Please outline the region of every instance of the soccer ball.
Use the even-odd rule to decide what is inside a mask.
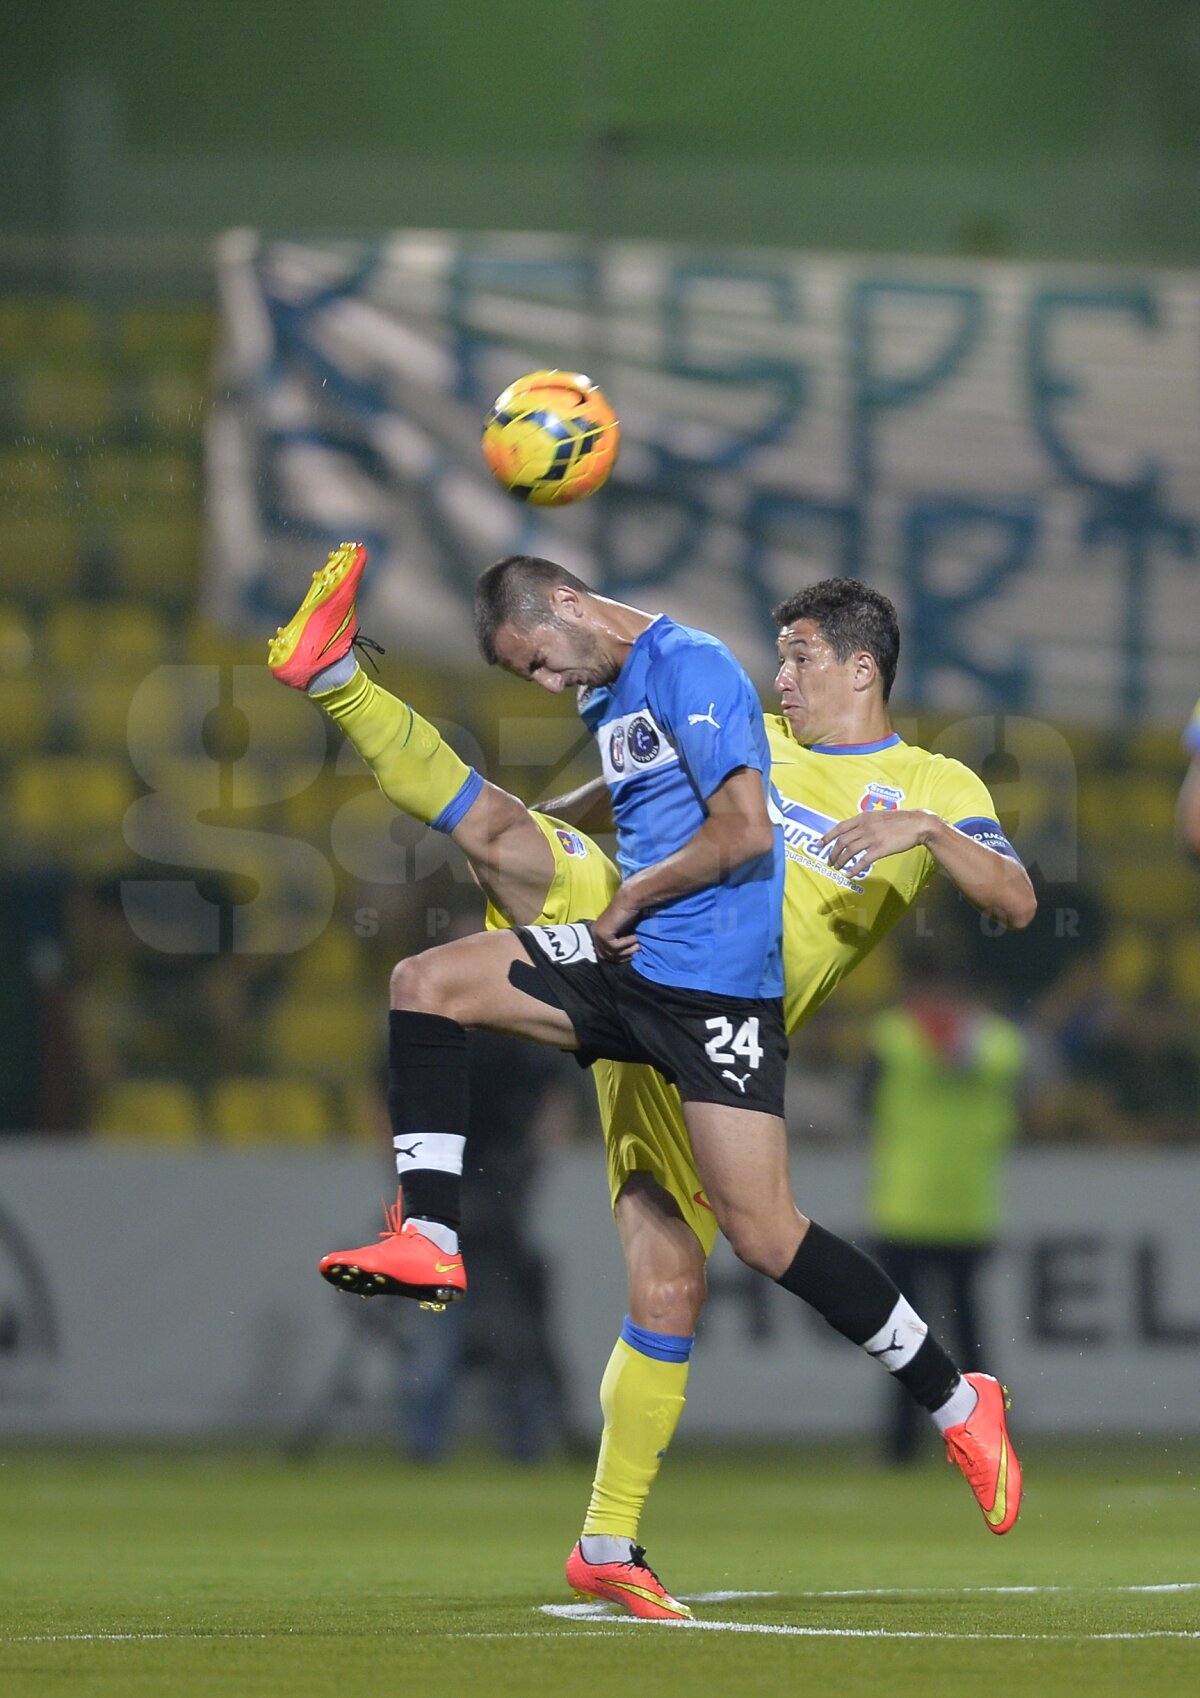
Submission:
[[[521,500],[540,506],[559,506],[578,501],[603,486],[615,463],[620,439],[620,424],[601,390],[584,374],[545,369],[522,376],[500,394],[486,418],[482,440],[483,457],[496,480]]]

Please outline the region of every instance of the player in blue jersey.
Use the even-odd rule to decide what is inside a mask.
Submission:
[[[343,1289],[451,1300],[466,1288],[457,1239],[465,1081],[461,1060],[466,1027],[500,1030],[576,1052],[584,1066],[598,1059],[649,1064],[679,1088],[687,1130],[715,1215],[739,1254],[773,1274],[784,1271],[794,1250],[795,1218],[787,1183],[783,1095],[786,1043],[782,1014],[782,835],[769,809],[770,759],[758,699],[740,663],[714,638],[599,596],[551,562],[514,556],[485,572],[476,595],[477,629],[485,657],[556,692],[573,685],[584,691],[582,709],[600,744],[617,823],[623,881],[595,922],[528,926],[457,940],[400,963],[393,976],[390,1024],[390,1103],[404,1210],[402,1225],[378,1244],[325,1257],[320,1270]]]

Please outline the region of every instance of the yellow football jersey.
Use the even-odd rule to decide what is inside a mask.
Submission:
[[[861,876],[833,867],[818,841],[832,826],[863,811],[878,809],[927,809],[1002,853],[1014,854],[996,820],[994,804],[984,783],[962,763],[905,743],[895,734],[877,743],[807,748],[796,741],[782,716],[768,714],[766,721],[774,781],[782,807],[786,858],[783,946],[786,983],[785,1016],[789,1033],[809,1017],[847,973],[894,928],[936,870],[936,861],[924,846],[884,858]]]

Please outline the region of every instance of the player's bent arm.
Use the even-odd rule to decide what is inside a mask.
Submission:
[[[760,771],[742,766],[729,774],[707,799],[707,818],[688,842],[661,861],[640,870],[622,883],[609,906],[593,925],[593,935],[602,956],[612,959],[631,956],[637,944],[631,933],[638,916],[645,911],[721,881],[733,870],[772,851],[776,833],[768,815]]]
[[[978,908],[991,912],[1010,928],[1023,929],[1033,920],[1037,906],[1036,894],[1024,868],[1014,854],[1005,854],[952,825],[939,815],[927,809],[871,810],[839,823],[825,833],[820,843],[829,849],[830,863],[840,869],[852,869],[855,862],[865,865],[919,846],[925,847],[966,898]]]
[[[1200,861],[1200,758],[1190,764],[1179,793],[1177,811],[1177,822],[1180,845],[1191,858]]]
[[[517,798],[485,780],[479,795],[449,835],[467,856],[483,890],[496,908],[517,925],[534,923],[543,911],[555,871],[553,852],[527,806]]]
[[[603,777],[598,776],[583,785],[559,797],[538,804],[539,810],[593,835],[612,831],[614,827],[610,790]]]
[[[1031,923],[1037,911],[1036,894],[1028,873],[1019,861],[959,831],[939,816],[930,813],[924,845],[963,895],[977,908],[992,913],[1011,929],[1023,929]]]

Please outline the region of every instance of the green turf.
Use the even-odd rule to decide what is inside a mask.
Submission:
[[[643,1527],[655,1564],[676,1591],[772,1591],[772,1597],[697,1605],[702,1620],[822,1630],[807,1637],[550,1618],[538,1605],[570,1602],[560,1572],[586,1497],[586,1466],[520,1470],[483,1460],[418,1471],[377,1451],[298,1466],[264,1456],[72,1455],[17,1449],[0,1452],[0,1690],[8,1698],[176,1698],[220,1693],[236,1698],[566,1698],[629,1698],[798,1693],[926,1698],[1000,1689],[1041,1698],[1175,1698],[1200,1692],[1200,1635],[1200,1618],[1200,1589],[1150,1592],[1127,1588],[1200,1582],[1196,1448],[1154,1445],[1027,1455],[1027,1501],[1020,1526],[1005,1540],[989,1536],[957,1476],[942,1464],[895,1476],[840,1452],[674,1453]],[[1061,1588],[1005,1594],[994,1587]]]

